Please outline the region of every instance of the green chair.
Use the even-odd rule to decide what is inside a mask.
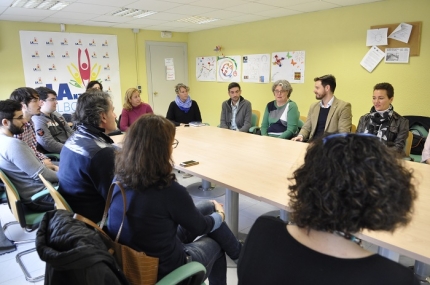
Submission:
[[[175,285],[180,283],[183,281],[188,279],[188,285],[205,285],[204,278],[206,271],[205,267],[201,264],[197,262],[193,261],[182,266],[170,273],[155,284],[158,285]]]
[[[16,220],[11,222],[7,223],[2,227],[5,232],[8,226],[15,224],[20,224],[21,228],[28,232],[35,231],[33,230],[37,229],[45,213],[46,212],[39,212],[31,210],[22,203],[18,192],[13,184],[5,174],[4,172],[0,170],[0,178],[3,182],[5,186],[9,206]],[[16,257],[16,260],[20,266],[24,274],[27,281],[32,282],[38,282],[44,279],[44,275],[33,277],[31,275],[26,268],[22,260],[22,256],[29,254],[37,250],[34,248],[18,253]],[[34,242],[34,239],[30,240],[13,241],[14,244],[20,244],[25,243]],[[34,197],[40,197],[40,195],[46,195],[49,193],[47,189],[38,193]]]
[[[48,190],[52,198],[54,199],[55,203],[55,208],[58,209],[62,209],[70,212],[73,213],[73,210],[64,198],[51,183],[44,178],[42,174],[39,174],[39,178],[41,179],[45,186]]]
[[[253,133],[258,128],[260,121],[260,112],[257,110],[252,110],[251,126],[249,130],[249,133]]]

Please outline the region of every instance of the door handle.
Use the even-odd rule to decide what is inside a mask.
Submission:
[[[155,91],[153,94],[156,96],[158,95],[158,92]]]

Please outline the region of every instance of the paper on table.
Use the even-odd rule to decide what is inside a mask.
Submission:
[[[400,23],[399,26],[387,37],[406,43],[408,43],[409,39],[412,29],[413,26],[409,24],[405,23]]]
[[[367,30],[366,46],[371,46],[388,45],[387,32],[388,34],[388,28],[381,28],[379,29],[371,29]]]
[[[360,63],[367,71],[372,72],[382,59],[384,58],[385,54],[382,50],[375,46],[372,46],[364,57]]]

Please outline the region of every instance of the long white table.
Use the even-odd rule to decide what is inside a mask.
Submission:
[[[290,183],[288,179],[296,168],[302,164],[307,145],[308,144],[273,138],[253,135],[212,127],[207,126],[203,127],[177,127],[176,134],[179,144],[173,153],[175,168],[220,185],[227,188],[225,208],[228,223],[233,232],[237,233],[238,221],[238,192],[247,196],[275,206],[281,210],[288,211],[288,187]],[[359,234],[360,238],[382,247],[399,253],[430,265],[430,165],[426,165],[412,162],[405,162],[407,166],[413,169],[417,178],[419,196],[415,204],[415,211],[411,224],[404,228],[398,229],[394,233],[365,231]],[[183,168],[178,163],[188,160],[194,160],[199,161],[199,165]],[[122,140],[118,136],[115,141]]]

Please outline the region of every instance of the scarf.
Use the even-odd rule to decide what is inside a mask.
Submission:
[[[370,119],[369,123],[366,127],[364,133],[368,133],[376,135],[380,140],[387,141],[387,133],[393,113],[393,107],[390,103],[390,107],[387,110],[382,113],[382,115],[372,107],[370,111]]]
[[[188,113],[191,107],[192,103],[190,95],[188,97],[186,101],[184,102],[182,102],[178,95],[177,95],[175,99],[175,103],[176,103],[180,110],[185,111],[183,112]]]

